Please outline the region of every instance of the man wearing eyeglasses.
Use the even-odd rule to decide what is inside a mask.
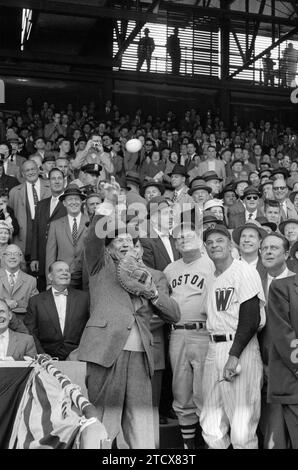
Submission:
[[[279,202],[281,209],[281,219],[284,220],[291,218],[298,219],[298,215],[293,204],[288,197],[288,188],[284,179],[282,178],[277,178],[273,183],[273,192],[275,200]]]
[[[27,309],[29,298],[39,293],[36,286],[36,278],[27,274],[21,270],[21,264],[23,260],[23,255],[19,247],[12,244],[7,246],[6,250],[3,257],[3,268],[0,269],[0,298],[3,298],[12,312],[14,312],[18,320],[23,320],[25,314]]]

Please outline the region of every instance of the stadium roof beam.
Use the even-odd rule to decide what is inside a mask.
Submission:
[[[258,20],[257,20],[254,25],[253,37],[252,37],[250,46],[246,54],[246,60],[249,60],[252,56],[253,50],[254,52],[255,42],[259,31],[260,23],[262,23]],[[260,6],[259,9],[259,15],[261,16],[263,14],[266,3],[266,0],[261,0]]]
[[[229,79],[231,79],[238,74],[255,62],[283,42],[291,37],[296,33],[298,32],[298,25],[297,24],[292,30],[280,37],[277,41],[273,42],[270,46],[263,50],[261,53],[245,62],[244,64],[232,73],[229,77]]]
[[[119,60],[121,60],[122,55],[139,33],[147,21],[144,21],[137,23],[135,27],[131,32],[129,35],[122,43],[113,59],[115,65],[117,64]],[[148,12],[149,13],[158,8],[160,4],[160,0],[153,0],[152,4],[151,4],[147,10]]]
[[[129,20],[158,23],[165,22],[167,17],[168,12],[193,12],[194,14],[218,18],[228,17],[237,20],[242,20],[246,19],[258,21],[271,24],[273,20],[279,24],[296,26],[297,22],[297,18],[287,18],[275,16],[274,18],[270,15],[260,15],[255,13],[232,10],[227,11],[219,8],[169,3],[164,1],[160,1],[160,5],[157,13],[128,8],[129,9],[102,6],[95,2],[91,5],[91,0],[89,0],[87,5],[83,0],[74,0],[70,2],[69,0],[8,0],[0,0],[0,6],[5,6],[11,8],[26,8],[47,13],[69,15],[69,16],[92,17],[106,17],[120,20],[124,19]]]

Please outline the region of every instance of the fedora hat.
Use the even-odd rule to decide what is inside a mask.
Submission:
[[[222,180],[215,171],[206,171],[202,176],[203,180],[204,178],[205,182],[207,182],[211,180],[217,180],[222,181]]]
[[[188,194],[191,196],[195,191],[200,190],[204,190],[206,191],[210,194],[212,191],[212,189],[204,183],[199,182],[202,180],[197,180],[191,183],[191,187],[188,191]]]
[[[131,182],[137,185],[140,185],[141,183],[140,177],[138,173],[133,171],[128,171],[126,174],[126,182]]]
[[[165,190],[165,186],[161,182],[157,182],[153,180],[152,181],[144,182],[140,188],[140,194],[143,198],[144,197],[146,188],[154,186],[152,187],[154,187],[158,188],[162,196],[164,194]]]
[[[248,228],[253,229],[257,231],[261,239],[263,239],[267,234],[266,230],[263,229],[259,224],[252,222],[247,222],[247,223],[234,229],[232,233],[232,237],[234,241],[238,246],[239,244],[240,238],[243,231],[243,230]]]
[[[284,236],[284,230],[286,225],[290,223],[294,223],[298,225],[298,219],[290,218],[285,220],[279,224],[279,230]]]
[[[258,218],[257,216],[255,220],[261,224],[261,226],[264,226],[269,227],[274,233],[277,229],[277,224],[273,223],[274,222],[269,222],[265,216],[259,216]]]
[[[59,200],[62,201],[68,196],[78,196],[82,199],[80,200],[85,200],[86,198],[86,197],[80,190],[78,186],[74,184],[70,184],[65,190],[63,194],[59,197]]]
[[[259,198],[261,197],[261,193],[256,188],[252,186],[248,186],[248,187],[244,189],[243,196],[241,196],[241,199],[245,199],[246,196],[251,195],[255,195],[259,197]]]
[[[185,166],[179,164],[175,164],[175,166],[173,168],[172,172],[168,174],[170,177],[175,174],[181,175],[185,177],[189,176],[188,175]]]

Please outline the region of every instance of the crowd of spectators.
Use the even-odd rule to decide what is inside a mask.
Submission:
[[[289,125],[278,120],[242,123],[235,115],[230,123],[224,123],[216,112],[201,113],[194,109],[186,110],[180,117],[170,110],[163,116],[147,115],[141,108],[131,115],[122,113],[109,99],[100,109],[93,102],[77,110],[70,104],[63,108],[46,102],[37,108],[29,97],[23,112],[0,112],[0,298],[2,331],[9,329],[34,338],[35,346],[25,349],[23,356],[45,353],[60,360],[77,359],[88,362],[87,379],[91,400],[99,409],[113,439],[129,447],[158,446],[158,407],[162,423],[173,416],[178,417],[185,448],[195,448],[195,426],[200,429],[199,422],[204,396],[189,383],[181,388],[182,371],[187,361],[177,361],[178,337],[175,328],[187,326],[189,320],[206,324],[206,319],[184,309],[185,296],[194,294],[185,286],[185,294],[174,295],[171,265],[181,259],[186,264],[190,262],[185,247],[173,233],[174,222],[183,222],[187,212],[198,233],[216,229],[230,237],[232,258],[249,264],[262,279],[266,301],[268,297],[268,282],[284,273],[298,273],[298,133]],[[132,249],[136,250],[152,274],[156,287],[156,296],[150,300],[128,296],[115,279],[115,266]],[[103,241],[96,237],[96,224],[107,212],[115,210],[115,205],[126,209],[142,205],[155,237],[144,234],[137,240],[118,231]],[[199,251],[204,257],[206,284],[215,262],[200,237],[191,253]],[[268,235],[282,241],[280,258],[273,250],[270,263],[262,250]],[[269,446],[272,419],[266,418],[259,427],[259,444]],[[15,357],[6,339],[0,335],[0,355]],[[126,151],[126,141],[139,138],[142,149],[134,153]],[[237,441],[237,430],[231,437],[233,447],[249,447],[245,437]],[[259,338],[262,354],[270,342],[267,332]],[[173,383],[169,370],[167,345],[170,335],[170,360],[174,371]],[[213,443],[202,421],[203,435],[211,448]],[[203,381],[203,368],[193,376],[196,383]],[[268,376],[268,355],[262,356]],[[264,392],[261,406],[268,411]],[[150,416],[152,392],[154,419]],[[200,315],[206,315],[206,307],[202,305]],[[148,367],[139,358],[147,357]],[[253,416],[257,426],[260,416]],[[4,311],[3,300],[10,314]]]

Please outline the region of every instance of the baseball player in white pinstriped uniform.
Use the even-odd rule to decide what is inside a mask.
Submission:
[[[207,255],[200,255],[201,237],[196,233],[194,224],[184,223],[173,229],[173,236],[176,240],[176,246],[182,255],[182,258],[168,265],[164,271],[172,291],[171,297],[178,303],[181,313],[181,318],[178,324],[172,327],[169,350],[171,363],[173,371],[173,380],[172,384],[174,401],[173,406],[178,418],[185,449],[195,449],[195,434],[203,404],[202,391],[202,381],[205,359],[208,347],[208,333],[206,329],[206,304],[207,286],[215,266]]]
[[[231,255],[231,237],[229,231],[224,227],[219,225],[203,233],[208,254],[214,263],[216,269],[213,278],[208,286],[207,307],[207,326],[210,336],[209,346],[206,358],[203,380],[203,407],[200,419],[204,439],[210,448],[221,449],[227,448],[231,445],[237,449],[243,448],[250,449],[258,448],[258,443],[256,431],[260,415],[261,391],[263,368],[256,332],[265,324],[265,299],[260,277],[256,270],[243,261],[233,259]]]

